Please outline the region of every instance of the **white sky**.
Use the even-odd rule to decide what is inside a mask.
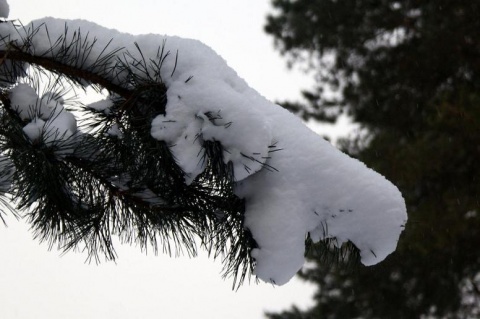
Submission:
[[[173,258],[143,254],[135,247],[118,246],[119,259],[116,263],[84,264],[85,255],[78,253],[64,255],[33,240],[26,224],[9,218],[9,228],[0,227],[0,317],[9,319],[18,318],[52,319],[159,318],[263,318],[263,311],[284,310],[294,303],[302,308],[310,304],[314,288],[294,280],[282,287],[273,287],[267,284],[246,284],[236,292],[231,290],[232,279],[221,280],[221,263],[207,258],[204,253],[197,259]],[[269,7],[269,0],[177,0],[173,1],[157,0],[118,1],[82,0],[45,0],[41,1],[10,0],[10,18],[18,18],[25,24],[33,19],[49,16],[72,19],[81,18],[128,33],[158,33],[198,39],[210,46],[226,59],[229,65],[254,88],[269,99],[297,98],[301,89],[311,87],[310,77],[297,72],[287,71],[285,62],[273,48],[273,40],[263,32],[263,26]]]

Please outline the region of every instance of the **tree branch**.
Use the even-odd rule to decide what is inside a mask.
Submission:
[[[35,64],[53,72],[73,77],[81,78],[89,82],[100,85],[109,91],[113,92],[127,100],[133,96],[133,91],[112,83],[112,81],[93,72],[87,71],[76,67],[61,63],[50,58],[37,56],[24,52],[17,48],[10,46],[11,49],[7,50],[0,50],[0,57],[1,55],[0,65],[4,63],[5,60],[9,60],[29,63],[30,64]]]

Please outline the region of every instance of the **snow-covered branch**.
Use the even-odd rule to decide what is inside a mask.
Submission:
[[[89,239],[99,227],[101,235],[121,234],[156,243],[156,234],[168,241],[171,236],[181,244],[193,247],[193,236],[199,236],[203,244],[225,254],[226,269],[235,275],[242,268],[240,281],[251,268],[259,279],[281,285],[285,283],[304,265],[305,240],[319,241],[333,238],[339,246],[349,241],[359,249],[362,262],[366,265],[378,263],[394,251],[407,219],[404,201],[397,188],[380,175],[339,151],[309,129],[294,115],[267,100],[250,87],[211,49],[198,41],[152,34],[135,36],[107,29],[87,21],[46,18],[19,29],[10,22],[0,23],[1,91],[10,98],[2,100],[2,107],[14,111],[19,117],[9,130],[2,128],[2,153],[11,158],[16,172],[12,177],[13,193],[18,191],[24,209],[34,202],[38,204],[30,216],[47,238],[58,221],[71,223],[71,234],[62,239],[65,245]],[[83,108],[83,112],[99,117],[91,131],[77,129],[77,122],[83,121],[55,97],[44,103],[32,86],[27,66],[44,69],[60,79],[82,86],[94,85],[111,93],[105,102]],[[49,186],[58,188],[55,193],[39,187],[33,175],[25,174],[27,162],[19,146],[34,158],[29,165],[49,165],[56,181]],[[185,207],[180,213],[166,214],[159,207]],[[147,208],[130,200],[135,195],[141,201],[152,201]],[[3,122],[14,123],[8,112],[3,112]],[[89,216],[94,222],[78,223],[85,216]],[[126,196],[113,196],[112,187]],[[88,187],[89,178],[95,181],[95,186]],[[77,211],[77,215],[67,213],[68,208]],[[19,192],[22,187],[32,193]]]

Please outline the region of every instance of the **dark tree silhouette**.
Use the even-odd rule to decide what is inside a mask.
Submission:
[[[480,241],[480,147],[480,3],[472,1],[389,1],[275,0],[271,3],[275,10],[268,17],[265,31],[275,38],[276,47],[293,64],[309,65],[318,79],[318,88],[303,93],[308,102],[304,104],[289,102],[284,104],[305,117],[334,120],[341,112],[346,113],[368,133],[363,136],[344,139],[339,146],[383,174],[399,187],[406,200],[409,213],[409,223],[396,252],[380,265],[369,268],[324,267],[321,262],[323,257],[312,251],[309,257],[316,266],[303,272],[301,277],[318,285],[314,307],[304,312],[297,309],[279,314],[270,314],[269,318],[416,318],[429,314],[436,318],[471,318],[479,316],[480,284],[480,251],[477,246]]]

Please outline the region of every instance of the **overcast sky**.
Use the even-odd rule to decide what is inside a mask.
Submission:
[[[33,240],[25,222],[9,218],[9,228],[0,227],[0,317],[8,319],[15,318],[55,319],[156,318],[263,318],[263,310],[279,310],[287,308],[293,303],[301,307],[309,306],[314,288],[294,280],[282,287],[273,287],[267,284],[246,284],[236,292],[231,290],[232,279],[221,279],[221,263],[207,258],[204,253],[197,259],[177,258],[142,254],[137,247],[118,247],[119,258],[117,263],[105,262],[99,265],[84,263],[86,255],[79,253],[70,253],[63,255],[57,250],[48,251],[48,247]],[[23,0],[10,0],[10,18],[18,18],[25,24],[34,19],[49,16],[72,19],[79,18],[89,20],[104,26],[133,34],[148,33],[166,34],[198,39],[215,49],[252,87],[271,100],[298,98],[300,90],[311,87],[311,78],[299,72],[287,71],[285,61],[273,48],[273,40],[263,32],[263,26],[269,7],[269,0],[177,0],[173,1],[138,0],[96,1],[52,0],[33,1]]]

